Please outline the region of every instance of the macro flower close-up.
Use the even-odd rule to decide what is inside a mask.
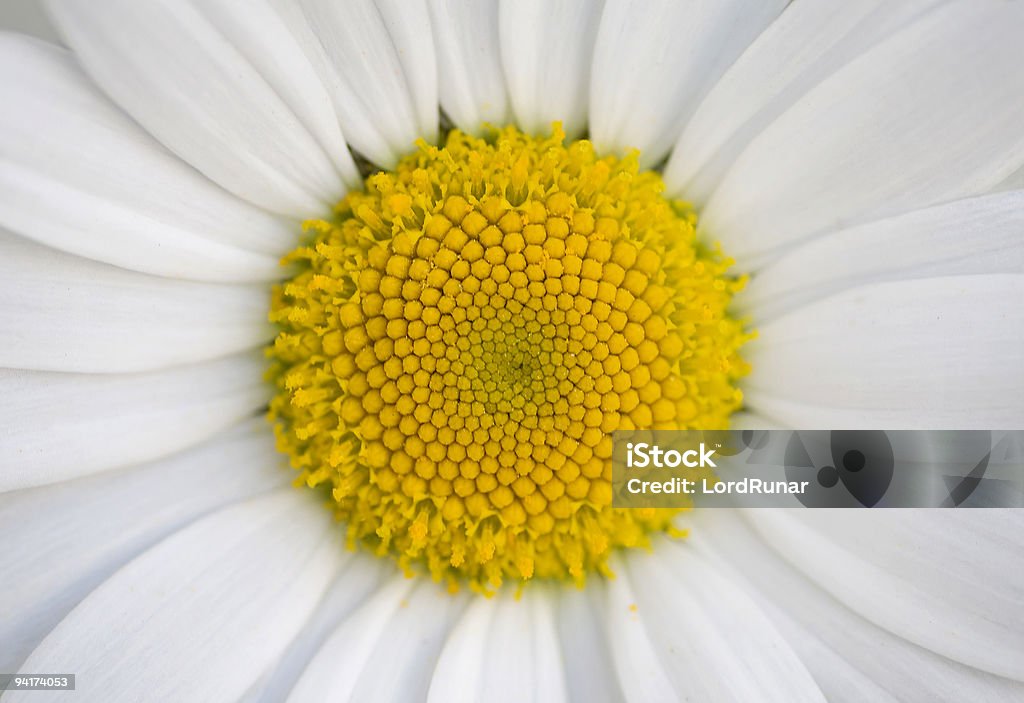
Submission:
[[[617,433],[648,430],[961,431],[962,441],[1024,428],[1024,3],[1006,0],[21,0],[0,11],[0,685],[3,700],[176,701],[1024,701],[1024,509],[702,508],[699,500],[658,507],[622,507],[613,470]],[[858,491],[861,463],[822,467],[818,483]],[[70,690],[17,690],[20,678],[74,677]],[[968,459],[951,444],[928,455],[943,466]],[[970,479],[978,486],[992,450]]]

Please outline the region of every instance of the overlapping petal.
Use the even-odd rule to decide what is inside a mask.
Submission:
[[[529,701],[559,703],[569,699],[553,612],[551,592],[539,585],[523,592],[520,598],[507,588],[492,599],[474,598],[454,628],[443,648],[431,681],[427,700],[431,703],[443,702],[466,703],[481,700],[500,702]]]
[[[264,362],[260,353],[250,353],[147,373],[106,375],[0,370],[0,465],[0,491],[49,484],[164,457],[214,436],[264,407],[270,394],[262,380]]]
[[[817,0],[789,4],[779,18],[770,24],[725,73],[703,100],[676,143],[665,169],[665,178],[670,190],[698,206],[703,206],[725,172],[753,139],[809,90],[892,32],[920,17],[943,0],[913,0],[894,3],[883,0]]]
[[[78,255],[143,272],[195,280],[230,281],[268,281],[280,274],[277,258],[287,250],[295,235],[295,223],[280,219],[223,191],[171,154],[94,88],[67,51],[24,37],[0,33],[0,100],[7,107],[0,112],[0,225],[36,241]]]
[[[324,0],[272,0],[318,71],[347,138],[354,149],[381,167],[392,167],[401,156],[413,150],[417,138],[436,141],[438,129],[438,88],[436,62],[427,9],[424,1],[363,0],[341,3]]]
[[[11,235],[0,228],[0,294],[5,304],[0,310],[0,325],[5,343],[0,347],[0,367],[47,371],[98,373],[129,373],[212,359],[262,346],[274,336],[266,315],[268,293],[263,285],[214,284],[159,278],[68,255]]]
[[[711,240],[720,240],[742,270],[753,270],[793,245],[829,231],[989,191],[1024,164],[1024,101],[1012,97],[1024,93],[1024,43],[1018,41],[1024,29],[1024,4],[984,0],[946,4],[889,37],[821,82],[756,137],[731,166],[711,195],[702,214],[700,234]]]
[[[224,188],[261,207],[299,219],[325,213],[345,190],[342,175],[355,174],[339,130],[324,118],[323,107],[329,104],[326,92],[286,26],[270,8],[255,3],[241,22],[228,5],[159,0],[144,3],[122,0],[95,3],[88,0],[54,0],[47,5],[65,39],[86,71],[119,106],[169,149]]]
[[[946,276],[1024,273],[1024,191],[1016,190],[961,200],[875,221],[822,236],[794,249],[759,271],[737,297],[736,304],[745,314],[754,315],[759,325],[807,304],[849,289],[874,283]]]
[[[700,102],[717,80],[739,55],[782,10],[786,3],[782,0],[722,0],[714,3],[697,0],[624,0],[606,3],[597,35],[590,75],[590,135],[599,150],[621,151],[639,148],[641,164],[648,167],[658,164],[667,154]]]
[[[274,452],[272,438],[261,419],[244,424],[190,450],[154,462],[48,486],[5,494],[0,500],[0,548],[10,557],[0,587],[0,598],[5,614],[0,624],[0,669],[16,672],[26,656],[75,605],[120,566],[161,539],[213,509],[254,496],[285,484],[291,477],[283,459]]]
[[[394,575],[393,565],[377,559],[365,553],[359,554],[349,551],[339,572],[328,590],[317,604],[313,614],[267,676],[256,682],[242,700],[275,703],[286,699],[316,654],[332,634],[353,613],[364,606],[369,598],[379,589],[387,577]]]
[[[516,124],[524,131],[531,134],[547,134],[555,121],[561,122],[568,138],[577,138],[587,125],[591,65],[597,31],[604,4],[603,0],[571,0],[559,2],[547,2],[543,0],[502,0],[499,13],[501,59]]]
[[[497,0],[428,0],[437,56],[440,106],[455,125],[469,133],[479,134],[486,122],[499,127],[511,120],[511,110],[502,65],[500,46],[499,7]]]
[[[704,511],[688,540],[697,551],[720,566],[759,604],[801,658],[830,701],[846,702],[923,700],[956,703],[966,700],[1013,701],[1024,695],[1024,684],[975,669],[907,640],[872,623],[871,609],[858,613],[837,600],[793,560],[779,559],[779,552],[789,552],[764,531],[765,539],[750,525],[781,511],[755,510],[744,516],[729,510]],[[851,541],[861,542],[867,551],[880,547],[887,553],[915,553],[914,545],[929,535],[938,549],[954,548],[960,539],[949,539],[945,528],[931,531],[941,518],[928,518],[929,511],[885,511],[877,526],[863,533],[856,525],[873,520],[879,511],[840,510],[831,514],[816,510],[813,523],[835,522],[835,528],[852,527],[843,538],[815,557],[824,559],[839,579],[862,579],[861,562],[848,560],[842,545]],[[950,573],[942,573],[936,579],[922,572],[921,580],[933,580],[937,590],[966,576],[957,556]],[[923,613],[925,627],[951,626],[961,615],[946,620],[946,610]],[[883,594],[885,603],[902,603],[913,597],[905,582]],[[991,520],[981,511],[964,511],[972,517],[961,516],[979,526],[997,526],[1002,519]],[[979,641],[975,656],[995,658],[1004,654]],[[957,611],[976,606],[971,600],[951,605]],[[792,529],[814,531],[813,525],[791,524]],[[932,566],[943,572],[946,556]],[[959,633],[968,639],[972,633]]]
[[[635,553],[622,560],[619,575],[609,584],[606,619],[614,663],[627,700],[804,701],[825,701],[819,687],[796,655],[757,604],[715,566],[686,546],[673,545],[662,541],[655,555]]]
[[[94,692],[103,692],[104,701],[235,700],[245,693],[272,665],[303,626],[339,568],[343,552],[329,514],[317,509],[312,497],[288,488],[216,512],[167,538],[116,572],[71,612],[30,655],[24,665],[25,671],[71,671]],[[38,700],[38,691],[8,692],[9,700]]]
[[[1017,429],[1024,414],[1024,375],[1020,371],[1020,345],[1024,335],[1024,309],[1018,304],[1024,294],[1024,273],[936,277],[876,283],[843,291],[797,309],[758,327],[758,338],[745,348],[745,356],[757,371],[743,383],[748,407],[794,428],[863,429]]]
[[[454,597],[427,579],[413,581],[398,572],[336,629],[311,659],[289,696],[288,701],[401,701],[423,699],[440,650],[452,622],[466,603],[465,597]]]
[[[749,511],[748,518],[772,548],[831,595],[869,621],[913,643],[971,667],[1024,683],[1024,575],[1012,566],[1024,559],[1024,518],[1018,509],[924,510]]]

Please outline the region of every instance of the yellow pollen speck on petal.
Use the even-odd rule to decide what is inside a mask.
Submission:
[[[682,534],[671,525],[676,510],[612,509],[610,433],[617,429],[723,429],[743,400],[735,381],[749,370],[737,351],[751,335],[726,310],[744,281],[726,274],[731,262],[695,240],[696,215],[685,205],[662,197],[664,186],[657,173],[639,170],[636,157],[599,157],[586,140],[567,144],[557,124],[550,138],[533,138],[510,126],[479,139],[454,130],[442,148],[422,143],[392,171],[377,173],[338,204],[333,219],[304,222],[306,242],[283,260],[298,273],[274,289],[270,317],[280,332],[268,351],[276,393],[269,412],[279,447],[301,473],[296,484],[322,489],[353,544],[396,559],[406,571],[424,568],[436,579],[488,592],[506,580],[567,579],[581,584],[588,573],[608,574],[607,558],[617,549],[648,546],[651,533]]]

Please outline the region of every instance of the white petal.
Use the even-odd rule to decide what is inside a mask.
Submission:
[[[316,607],[313,615],[267,677],[246,694],[244,701],[264,701],[268,703],[276,703],[286,699],[298,679],[312,659],[335,630],[355,609],[362,606],[369,596],[378,589],[385,576],[393,573],[394,565],[367,553],[358,554],[350,553],[351,557],[345,561],[341,571]]]
[[[485,700],[489,702],[518,701],[556,702],[569,700],[552,607],[555,600],[555,591],[542,584],[531,584],[518,599],[511,589],[505,588],[492,599],[474,597],[445,644],[431,682],[427,701],[453,703]]]
[[[501,0],[499,15],[501,57],[512,107],[518,126],[526,132],[534,134],[548,134],[553,121],[561,121],[569,139],[578,137],[586,128],[589,97],[590,69],[596,35],[604,4],[603,0],[564,0],[560,2],[545,2],[541,0]]]
[[[320,145],[345,183],[356,186],[361,179],[332,107],[331,98],[300,44],[274,6],[274,0],[194,0],[193,4],[230,42],[286,104]]]
[[[325,81],[331,91],[338,117],[353,147],[376,164],[390,168],[403,155],[413,150],[417,137],[436,142],[438,127],[438,96],[436,63],[427,9],[423,0],[408,2],[361,0],[339,3],[328,0],[301,0],[302,13],[312,33],[313,44],[305,49],[328,75]]]
[[[497,606],[496,599],[477,598],[472,600],[466,610],[456,624],[445,644],[437,663],[427,696],[428,703],[475,703],[479,699],[485,683],[483,668],[488,637]]]
[[[282,456],[275,453],[272,434],[262,419],[245,424],[194,449],[151,463],[48,486],[0,495],[0,550],[9,556],[0,590],[5,617],[0,622],[0,670],[17,672],[25,657],[79,601],[120,566],[151,545],[209,511],[285,484],[292,477]]]
[[[449,118],[460,128],[469,133],[478,134],[485,123],[501,127],[511,120],[511,113],[501,61],[498,0],[429,0],[430,15],[437,57],[440,103]]]
[[[393,578],[342,624],[313,658],[289,696],[289,701],[345,701],[350,700],[360,673],[367,664],[384,629],[412,588],[413,582],[401,575]]]
[[[44,10],[36,0],[8,0],[0,5],[0,26],[5,30],[15,31],[44,39],[50,42],[58,42],[59,38]]]
[[[0,295],[6,303],[0,309],[0,325],[6,342],[0,349],[0,367],[53,371],[86,372],[135,372],[215,358],[257,347],[273,338],[273,330],[266,320],[269,294],[265,286],[201,283],[154,277],[61,253],[0,230]]]
[[[992,192],[997,192],[1013,190],[1024,190],[1024,166],[1023,166],[1010,175],[1000,183],[992,188]]]
[[[1024,274],[998,274],[977,276],[957,276],[882,283],[851,289],[794,311],[758,328],[759,336],[743,352],[755,370],[743,383],[749,407],[800,429],[829,428],[950,429],[1017,429],[1024,414],[1024,375],[1021,371],[1020,350],[1024,335]]]
[[[420,576],[414,590],[402,604],[382,632],[371,657],[352,691],[351,701],[421,701],[425,699],[438,656],[455,620],[473,594],[452,595],[440,586]]]
[[[896,634],[955,661],[1018,681],[1024,681],[1024,572],[1014,567],[1024,556],[1024,516],[1018,510],[880,510],[750,511],[748,517],[768,543],[813,581],[863,617]]]
[[[757,325],[800,306],[847,289],[876,282],[968,274],[1024,273],[1024,191],[1013,191],[953,202],[862,225],[817,238],[794,249],[753,276],[749,285],[737,298],[737,304],[753,316]]]
[[[699,206],[704,204],[723,174],[752,139],[809,90],[842,66],[940,0],[914,0],[895,3],[882,0],[817,0],[792,3],[750,46],[710,91],[677,141],[664,173],[669,191]]]
[[[301,218],[324,214],[345,189],[332,161],[302,118],[313,119],[315,107],[292,108],[288,101],[313,95],[309,74],[295,76],[302,86],[283,90],[279,83],[286,78],[278,71],[264,78],[259,69],[270,62],[293,68],[299,65],[291,45],[274,46],[272,41],[262,46],[263,58],[254,65],[247,56],[256,51],[253,25],[225,30],[190,3],[171,0],[138,3],[131,0],[108,0],[99,4],[86,0],[50,0],[47,5],[64,38],[92,78],[126,111],[169,149],[231,192],[268,210]],[[267,24],[271,37],[279,41],[289,35],[273,25],[269,12],[260,16]]]
[[[333,634],[312,659],[289,697],[291,701],[400,701],[423,700],[436,659],[454,618],[466,603],[466,598],[453,596],[436,584],[426,579],[413,580],[399,573],[370,600],[349,617]]]
[[[612,565],[617,577],[608,582],[605,610],[601,615],[601,621],[605,624],[612,661],[622,689],[628,700],[643,701],[673,701],[679,699],[672,680],[672,674],[660,660],[658,648],[648,632],[646,624],[640,613],[633,583],[621,560],[615,560]]]
[[[591,74],[590,105],[590,136],[600,150],[622,151],[634,148],[639,149],[642,166],[654,166],[664,157],[705,95],[736,58],[784,8],[785,0],[721,0],[715,3],[696,0],[632,0],[607,3],[598,31]]]
[[[703,236],[722,241],[728,252],[747,270],[779,252],[780,248],[826,231],[988,191],[1024,163],[1024,102],[1016,98],[1024,91],[1024,73],[1017,69],[1024,63],[1024,4],[974,0],[943,7],[884,41],[819,84],[757,137],[736,161],[710,199],[700,222]]]
[[[426,31],[431,19],[425,0],[375,0],[386,26],[391,41],[394,45],[405,76],[415,116],[415,123],[418,128],[417,136],[429,141],[436,141],[438,137],[440,111],[436,53],[432,32]],[[411,148],[409,144],[398,144],[407,150]]]
[[[758,701],[824,701],[822,694],[805,668],[759,607],[737,585],[689,547],[661,541],[652,554],[631,553],[627,561],[629,576],[627,587],[616,591],[614,585],[608,605],[611,618],[637,620],[649,640],[648,648],[654,659],[648,666],[657,667],[674,692],[670,700]],[[655,700],[633,692],[639,674],[632,674],[628,685],[622,671],[629,663],[615,659],[628,698],[640,700]]]
[[[592,703],[612,703],[623,700],[623,694],[616,676],[609,647],[609,640],[603,627],[605,584],[602,579],[590,578],[583,589],[562,588],[559,594],[556,610],[566,681],[570,700]]]
[[[281,274],[276,258],[293,246],[298,227],[239,200],[213,184],[164,149],[96,90],[65,50],[15,35],[0,34],[0,102],[13,108],[0,111],[0,223],[26,237],[75,254],[150,273],[203,280],[270,280]]]
[[[250,415],[266,403],[269,390],[262,378],[265,365],[261,354],[248,354],[142,374],[98,375],[0,370],[0,491],[47,484],[159,458],[201,442]]]
[[[540,583],[531,585],[517,598],[510,588],[498,596],[497,611],[491,624],[489,656],[484,661],[484,698],[489,701],[534,701],[538,703],[557,703],[568,701],[568,693],[555,622],[554,604],[558,585],[547,588]]]
[[[700,552],[725,568],[764,609],[806,665],[830,701],[857,703],[865,701],[942,701],[953,703],[969,700],[1017,701],[1024,693],[1023,685],[961,665],[882,629],[845,607],[782,559],[772,548],[773,542],[763,542],[733,510],[703,511],[688,540]],[[886,531],[885,542],[900,537],[899,532]],[[986,649],[990,643],[978,642],[979,649]],[[772,511],[758,510],[753,513],[765,514]]]
[[[178,532],[122,568],[74,609],[26,660],[26,670],[76,672],[79,694],[103,701],[139,701],[234,700],[273,664],[305,622],[339,568],[344,548],[331,518],[310,494],[289,488],[218,512]],[[22,699],[33,702],[35,692],[30,692]]]
[[[303,51],[307,59],[318,75],[330,99],[334,116],[339,123],[344,125],[345,135],[354,149],[375,161],[391,163],[395,156],[391,148],[372,116],[367,115],[360,98],[340,75],[318,33],[314,30],[302,4],[293,0],[268,0]],[[359,187],[360,183],[351,181],[346,175],[346,183],[351,187]]]

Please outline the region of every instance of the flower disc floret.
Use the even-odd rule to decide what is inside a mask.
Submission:
[[[307,486],[329,488],[330,505],[347,527],[350,542],[396,557],[407,570],[421,563],[437,578],[486,590],[508,579],[548,578],[581,581],[589,570],[603,571],[611,549],[646,545],[651,532],[670,531],[674,511],[612,509],[611,434],[615,429],[721,429],[743,400],[734,382],[747,370],[737,351],[747,336],[726,307],[743,282],[725,275],[730,261],[696,244],[694,212],[663,197],[660,176],[638,169],[636,157],[598,157],[586,140],[565,145],[558,126],[550,138],[533,138],[509,127],[479,139],[454,130],[442,148],[423,143],[392,171],[375,174],[338,204],[333,219],[305,222],[308,241],[284,260],[298,272],[274,291],[271,318],[281,329],[269,353],[277,392],[270,409],[279,444]]]

